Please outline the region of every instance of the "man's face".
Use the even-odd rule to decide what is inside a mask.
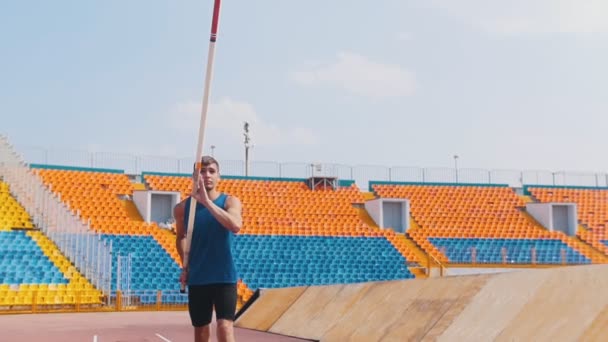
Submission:
[[[202,166],[200,175],[203,177],[204,186],[207,191],[213,190],[217,185],[220,178],[218,168],[218,166],[214,163]]]

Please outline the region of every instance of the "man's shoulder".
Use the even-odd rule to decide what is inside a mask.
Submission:
[[[226,198],[225,200],[228,201],[235,201],[240,202],[240,200],[238,196],[232,194],[224,193],[224,194]]]
[[[225,196],[225,207],[228,208],[226,207],[237,205],[241,205],[241,200],[237,196],[230,194],[226,193],[222,194]]]
[[[178,213],[182,213],[184,212],[188,201],[189,201],[189,197],[185,199],[176,204],[174,208],[174,211]]]

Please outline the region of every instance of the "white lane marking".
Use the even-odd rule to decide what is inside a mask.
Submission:
[[[93,340],[93,342],[98,342],[98,338],[97,335],[94,335]]]
[[[172,341],[164,337],[158,333],[156,333],[156,336],[165,341],[166,342],[172,342]]]

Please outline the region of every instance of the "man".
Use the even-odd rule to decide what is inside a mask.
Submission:
[[[238,198],[221,193],[216,188],[220,178],[220,165],[213,157],[205,156],[201,160],[201,169],[198,184],[194,184],[191,196],[175,206],[174,211],[176,222],[176,246],[183,264],[185,243],[188,224],[190,205],[192,199],[197,201],[188,267],[181,269],[180,282],[188,285],[188,301],[190,318],[194,329],[196,342],[209,341],[213,309],[215,308],[217,324],[217,341],[234,341],[233,324],[237,298],[237,274],[233,260],[231,247],[233,238],[242,228],[242,204]]]

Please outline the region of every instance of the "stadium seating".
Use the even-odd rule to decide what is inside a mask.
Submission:
[[[0,180],[0,231],[7,231],[13,228],[32,228],[33,225],[27,213],[22,206],[20,206],[14,198],[10,194],[8,185]]]
[[[4,231],[0,233],[0,282],[6,284],[46,284],[50,283],[59,284],[67,284],[67,280],[42,252],[38,245],[24,232],[20,231],[10,232]]]
[[[419,227],[411,229],[408,233],[425,251],[444,263],[472,262],[467,255],[473,247],[477,253],[476,262],[503,262],[503,247],[507,252],[507,262],[528,263],[534,250],[537,254],[536,263],[554,263],[553,256],[545,257],[544,250],[550,246],[566,250],[566,260],[559,260],[568,263],[587,263],[593,260],[587,246],[558,232],[549,232],[520,211],[526,203],[508,186],[443,185],[400,184],[372,184],[373,189],[378,196],[384,198],[406,198],[410,200],[411,216]],[[509,257],[516,248],[518,255],[522,253],[529,255]]]
[[[126,254],[133,252],[141,254],[144,250],[154,258],[160,258],[153,264],[141,264],[139,260],[135,261],[133,273],[135,282],[130,284],[131,288],[139,291],[164,289],[168,291],[171,286],[173,291],[178,290],[177,276],[173,276],[170,282],[159,276],[179,269],[177,252],[175,246],[175,236],[170,237],[154,223],[147,224],[139,217],[134,217],[124,202],[120,200],[119,196],[133,195],[133,186],[127,176],[123,173],[52,169],[34,169],[44,183],[60,196],[73,212],[79,212],[83,220],[90,220],[92,229],[103,234],[104,238],[113,242],[114,251],[113,258],[113,279],[116,279],[116,265],[117,255],[121,253]],[[183,302],[183,296],[173,297],[179,302]],[[115,291],[116,282],[112,280],[112,287]],[[161,273],[160,264],[161,260],[164,268]],[[140,275],[148,277],[145,281]]]
[[[405,265],[404,259],[384,238],[309,237],[276,235],[236,235],[234,248],[236,266],[244,282],[253,288],[266,288],[360,282],[378,280],[408,279],[413,277]],[[163,291],[163,300],[185,302],[186,296],[177,294],[178,286],[179,268],[167,254],[159,248],[155,240],[149,236],[115,235],[104,235],[116,249],[114,255],[131,255],[130,261],[126,258],[122,258],[122,263],[130,262],[132,270],[129,275],[123,274],[122,278],[141,299],[143,304],[152,304],[156,302],[156,289]],[[114,256],[112,273],[115,280],[118,266],[117,256]],[[112,284],[112,289],[116,291],[116,284]],[[241,284],[241,291],[246,291]]]
[[[118,196],[133,195],[133,185],[124,173],[102,172],[86,170],[35,169],[45,184],[51,188],[75,212],[79,212],[83,220],[90,220],[92,229],[103,234],[105,240],[112,241],[115,252],[113,259],[112,279],[116,279],[116,262],[119,254],[134,253],[130,282],[129,286],[135,291],[131,295],[140,296],[141,304],[155,304],[157,300],[157,290],[163,290],[161,301],[179,304],[183,304],[186,297],[178,292],[179,260],[175,246],[175,235],[158,227],[155,223],[146,224],[139,218],[135,218]],[[240,304],[249,298],[252,292],[239,282]],[[148,262],[140,256],[144,253],[152,259]],[[112,289],[116,295],[116,282],[112,280]]]
[[[0,231],[0,305],[7,305],[12,306],[37,304],[42,305],[73,304],[77,302],[83,304],[95,304],[100,303],[101,293],[92,286],[70,263],[58,250],[56,246],[42,233],[31,229],[33,225],[29,216],[23,207],[10,195],[7,184],[0,182],[0,219],[4,224]],[[21,230],[13,230],[9,228],[18,228]]]
[[[132,195],[133,187],[127,175],[121,173],[97,172],[70,170],[42,169],[35,169],[44,183],[61,196],[61,200],[70,206],[73,211],[79,211],[81,216],[85,221],[90,219],[92,228],[102,233],[117,234],[147,234],[154,230],[152,226],[142,221],[132,220],[123,204],[119,199],[119,195]]]
[[[299,286],[378,281],[413,278],[405,264],[404,257],[383,238],[306,236],[266,235],[238,235],[236,241],[235,256],[237,268],[242,275],[243,280],[252,288],[275,288]]]
[[[392,230],[383,230],[372,227],[364,222],[353,204],[360,204],[364,202],[363,194],[353,185],[332,190],[328,189],[312,191],[303,181],[261,180],[223,178],[218,185],[218,190],[240,197],[244,207],[243,216],[244,226],[240,234],[306,236],[348,236],[385,237],[409,262],[420,262],[417,256],[398,239]],[[191,178],[186,176],[169,176],[148,174],[143,176],[151,189],[166,191],[179,191],[184,199],[191,191]]]
[[[501,239],[473,238],[439,238],[431,237],[427,239],[445,254],[452,263],[467,263],[516,264],[560,264],[564,263],[571,264],[585,264],[590,263],[590,260],[582,255],[577,251],[571,248],[560,240],[554,239]]]
[[[112,265],[112,278],[116,280],[116,275],[118,267],[118,258],[120,255],[123,265],[129,260],[132,268],[131,275],[122,274],[123,278],[129,276],[130,288],[134,290],[161,289],[159,290],[179,290],[179,284],[177,280],[180,274],[180,269],[170,255],[163,250],[152,236],[120,235],[103,235],[103,238],[112,244],[112,256],[113,260]],[[116,290],[117,282],[112,282],[112,290]],[[130,259],[126,258],[130,255]]]
[[[38,245],[42,252],[63,275],[68,280],[68,284],[49,284],[46,292],[47,296],[38,303],[55,304],[73,304],[77,301],[82,304],[97,304],[101,303],[102,294],[100,290],[95,288],[71,263],[65,256],[63,256],[55,244],[42,233],[38,231],[31,231],[26,234]]]
[[[235,263],[242,278],[238,283],[239,307],[259,288],[269,288],[404,279],[414,278],[407,265],[412,262],[425,263],[408,246],[403,237],[390,230],[382,230],[367,222],[357,207],[363,204],[366,198],[355,185],[333,189],[312,189],[302,180],[224,178],[219,183],[219,190],[239,197],[243,203],[244,227],[234,240]],[[373,184],[373,190],[379,198],[409,198],[413,225],[408,233],[421,249],[443,263],[462,264],[480,263],[497,264],[582,264],[596,261],[587,246],[558,232],[549,232],[522,211],[525,203],[510,187],[503,186],[394,184]],[[141,304],[157,304],[159,299],[164,303],[185,304],[187,296],[178,293],[179,262],[175,248],[175,236],[173,232],[158,227],[155,223],[147,224],[130,212],[122,197],[133,193],[134,186],[124,173],[68,170],[36,169],[43,182],[53,189],[73,211],[78,211],[113,247],[112,291],[118,291],[116,280],[118,272]],[[183,200],[190,194],[192,181],[189,175],[169,175],[145,174],[143,178],[147,188],[154,190],[179,191]],[[59,272],[67,277],[75,275],[75,270],[60,262],[52,261]],[[130,254],[131,273],[126,274],[116,261],[127,262],[125,256]],[[28,225],[18,214],[10,214],[16,219],[9,224]],[[591,220],[592,214],[588,221],[598,223],[589,233],[603,229],[603,223]],[[595,242],[606,247],[607,240],[598,237]],[[83,290],[94,290],[88,285],[80,285]],[[65,296],[70,283],[63,284]],[[3,212],[17,213],[12,209]]]
[[[241,199],[244,208],[243,217],[246,223],[243,230],[243,234],[267,234],[345,236],[376,236],[378,232],[370,230],[368,226],[363,223],[352,203],[363,203],[362,195],[355,186],[330,190],[311,191],[303,181],[256,180],[234,179],[223,179],[217,187],[220,191],[235,195]],[[184,199],[191,191],[191,177],[146,175],[145,179],[152,190],[179,191]]]
[[[252,179],[223,178],[218,185],[219,190],[239,197],[243,204],[244,227],[235,239],[235,257],[244,282],[250,289],[319,284],[345,283],[393,279],[406,279],[414,277],[405,266],[408,261],[417,261],[416,256],[392,230],[384,230],[372,227],[364,222],[353,204],[360,204],[364,202],[363,194],[354,186],[311,190],[303,180]],[[188,175],[175,176],[147,174],[143,177],[152,190],[179,191],[184,199],[191,191],[191,179]],[[376,270],[367,269],[368,265],[375,265]],[[357,265],[366,267],[358,270]]]
[[[187,296],[179,293],[179,283],[180,267],[151,235],[113,235],[105,234],[101,237],[112,245],[112,279],[119,279],[112,282],[111,287],[113,292],[120,290],[127,294],[139,297],[142,304],[156,304],[158,290],[162,291],[161,302],[166,303],[179,303],[186,304]],[[119,289],[117,283],[121,284]]]
[[[534,199],[540,202],[576,203],[578,220],[585,229],[577,231],[577,235],[583,240],[587,242],[597,249],[608,255],[608,246],[605,245],[608,238],[607,230],[608,222],[608,189],[573,188],[559,187],[539,187],[529,186],[527,189]]]
[[[34,169],[44,183],[61,196],[62,201],[70,206],[72,211],[79,212],[84,221],[90,220],[92,229],[101,233],[115,234],[151,235],[156,238],[164,249],[178,262],[178,257],[173,237],[172,242],[156,223],[146,223],[139,217],[134,218],[125,203],[118,198],[122,195],[132,195],[134,187],[127,176],[123,173],[51,169]]]

